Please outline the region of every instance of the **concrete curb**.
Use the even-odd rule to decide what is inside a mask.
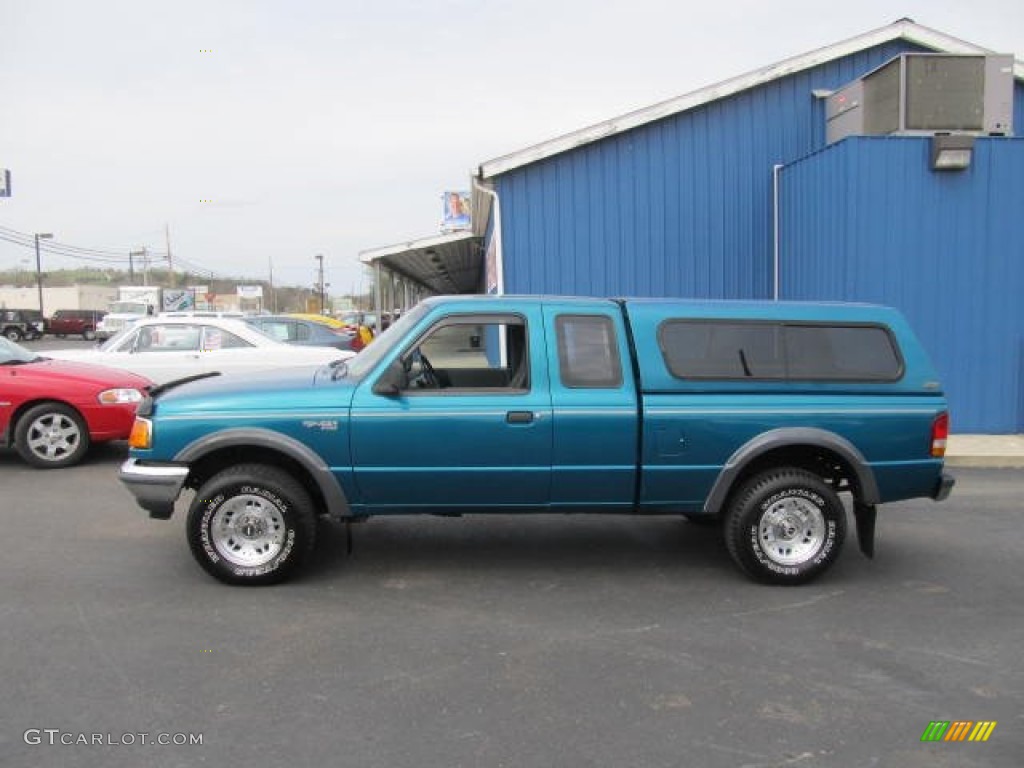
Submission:
[[[953,468],[983,468],[1006,469],[1024,469],[1024,457],[1002,456],[946,456],[945,466]]]
[[[954,467],[1019,468],[1024,468],[1024,435],[950,435],[945,459],[947,466]]]

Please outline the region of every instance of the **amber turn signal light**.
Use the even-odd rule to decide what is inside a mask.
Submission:
[[[135,420],[131,430],[128,442],[130,448],[147,450],[151,447],[152,427],[152,423],[148,419],[137,417]]]

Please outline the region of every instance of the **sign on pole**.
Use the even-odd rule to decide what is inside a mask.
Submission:
[[[263,289],[262,285],[247,286],[239,285],[237,288],[237,294],[240,299],[263,299]]]

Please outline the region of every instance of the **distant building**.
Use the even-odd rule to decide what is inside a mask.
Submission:
[[[110,302],[117,299],[117,288],[104,285],[76,285],[55,287],[44,286],[43,293],[44,314],[49,318],[58,309],[77,309],[106,310]],[[16,287],[10,286],[0,286],[0,308],[39,309],[38,288],[33,285]]]

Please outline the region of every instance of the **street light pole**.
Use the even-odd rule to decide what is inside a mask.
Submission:
[[[41,315],[44,315],[43,294],[43,280],[41,266],[40,246],[39,244],[41,239],[52,239],[53,233],[36,233],[34,236],[35,245],[36,267],[36,272],[38,295],[39,310]]]
[[[319,294],[320,314],[324,314],[325,304],[325,292],[324,279],[323,262],[324,256],[318,253],[315,257],[319,263],[318,290]]]

